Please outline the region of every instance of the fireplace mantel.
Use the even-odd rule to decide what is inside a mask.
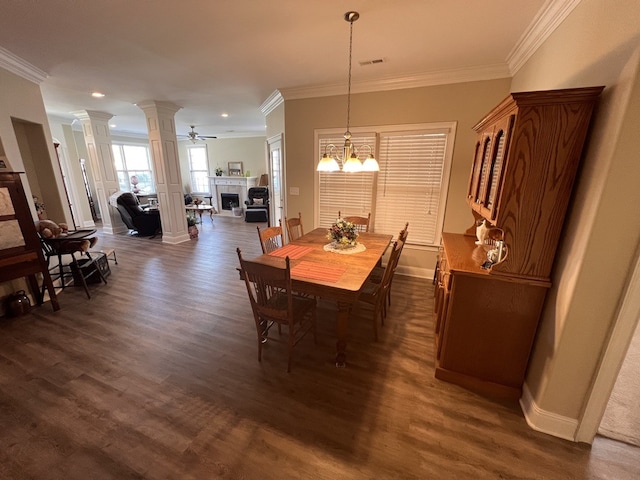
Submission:
[[[248,198],[248,189],[257,185],[257,177],[225,176],[210,176],[209,179],[212,198],[212,203],[218,213],[222,215],[232,216],[231,210],[226,210],[222,209],[221,193],[226,193],[237,194],[239,198],[239,206],[244,207],[245,203]]]

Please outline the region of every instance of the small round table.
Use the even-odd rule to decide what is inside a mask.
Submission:
[[[202,223],[202,216],[204,212],[209,212],[211,219],[213,218],[213,213],[217,213],[212,205],[201,204],[199,205],[190,205],[184,206],[188,213],[190,211],[197,213],[199,215],[200,223]]]

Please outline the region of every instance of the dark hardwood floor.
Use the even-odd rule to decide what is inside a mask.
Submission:
[[[371,322],[364,317],[351,322],[347,369],[337,369],[333,363],[335,348],[335,307],[329,303],[320,303],[318,346],[309,335],[295,348],[292,373],[286,374],[286,345],[267,343],[261,364],[257,360],[256,334],[244,284],[238,279],[235,249],[239,245],[248,258],[260,252],[255,223],[248,224],[239,219],[205,216],[199,238],[176,246],[162,244],[160,236],[156,239],[101,235],[98,247],[115,247],[119,264],[112,264],[108,284],[91,285],[91,301],[81,288],[66,288],[59,296],[62,309],[54,313],[48,303],[16,319],[0,318],[0,479],[19,479],[375,479],[640,479],[640,449],[599,437],[592,446],[572,443],[529,429],[517,404],[499,404],[434,378],[432,282],[398,275],[393,282],[392,304],[378,343],[373,341]]]

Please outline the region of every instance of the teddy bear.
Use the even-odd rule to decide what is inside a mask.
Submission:
[[[36,229],[42,238],[47,239],[64,237],[68,231],[68,225],[64,223],[57,224],[50,220],[41,220],[36,223]],[[97,243],[97,237],[90,237],[92,238],[80,239],[70,239],[66,241],[57,243],[56,248],[58,251],[63,252],[79,251],[86,252]]]
[[[41,220],[36,223],[36,229],[40,235],[44,238],[55,238],[59,237],[62,233],[66,233],[68,229],[67,225],[63,223],[57,224],[50,220]]]

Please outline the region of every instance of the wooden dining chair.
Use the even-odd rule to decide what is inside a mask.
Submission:
[[[287,371],[290,373],[294,346],[311,330],[314,340],[317,345],[316,328],[316,300],[312,297],[303,297],[295,294],[292,290],[289,256],[285,258],[285,268],[244,260],[238,247],[237,252],[252,308],[258,339],[258,359],[261,363],[262,349],[267,340],[288,344],[288,362]],[[274,325],[278,326],[278,336],[269,336],[269,331]],[[280,338],[281,327],[286,328],[288,334],[286,338]]]
[[[375,267],[371,274],[369,278],[372,281],[376,283],[380,283],[384,274],[386,267],[380,266]],[[399,232],[398,239],[401,239],[403,242],[403,248],[408,236],[408,228],[409,224],[408,221],[405,225],[404,229]],[[386,317],[386,308],[391,305],[391,286],[390,284],[387,294],[387,301],[383,313]],[[393,268],[393,273],[391,278],[391,282],[392,282],[400,256],[399,254],[396,260],[396,264]]]
[[[304,231],[300,211],[298,217],[289,218],[285,217],[285,224],[287,232],[288,240],[290,242],[304,235]]]
[[[404,245],[404,240],[398,239],[394,244],[381,281],[379,283],[369,280],[366,281],[362,288],[358,301],[370,304],[373,308],[372,321],[374,329],[374,339],[378,341],[378,317],[382,326],[384,323],[384,316],[386,313],[386,303],[387,293],[391,285],[391,280],[399,257]]]
[[[343,218],[343,220],[353,223],[355,225],[359,232],[369,232],[370,225],[370,221],[371,213],[369,213],[366,217],[362,216],[348,216],[342,217],[340,210],[338,213],[338,218]]]
[[[267,227],[262,230],[258,227],[257,228],[259,238],[263,254],[269,253],[278,248],[284,246],[284,236],[282,226]]]

